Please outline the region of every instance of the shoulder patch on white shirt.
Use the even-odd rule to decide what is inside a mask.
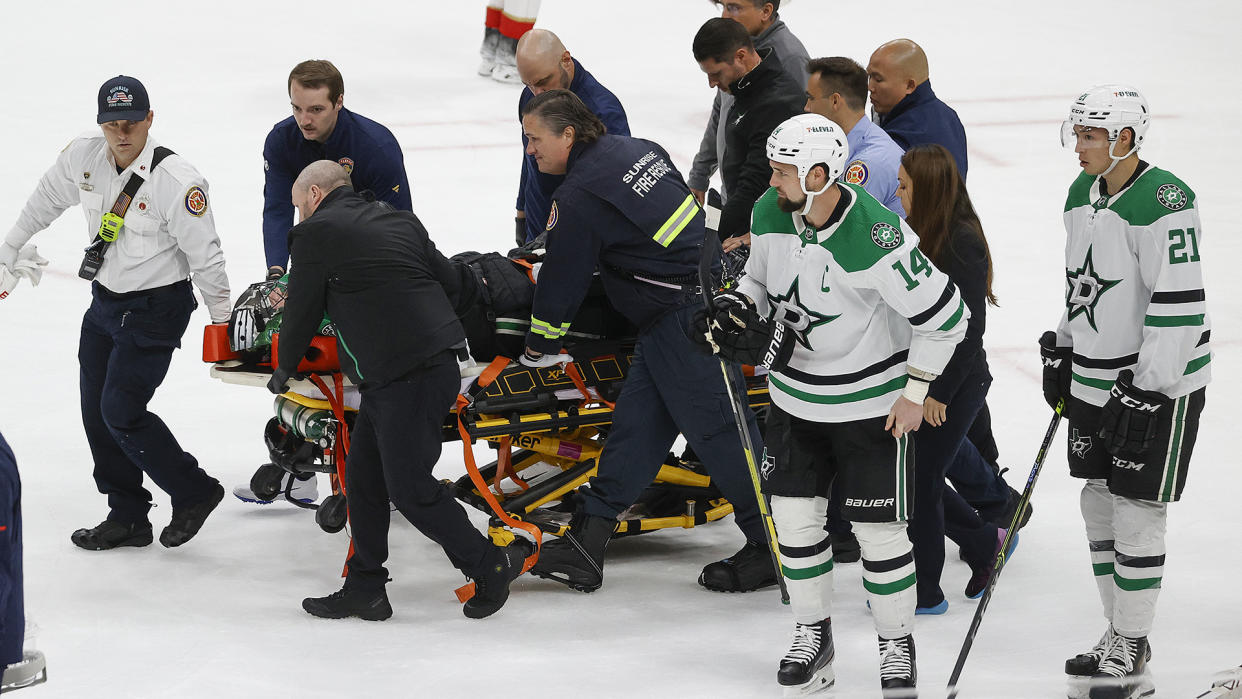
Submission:
[[[186,193],[184,201],[186,210],[193,216],[200,217],[207,211],[208,205],[207,195],[201,187],[196,185],[189,188]]]

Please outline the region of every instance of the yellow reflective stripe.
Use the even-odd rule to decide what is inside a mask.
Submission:
[[[564,337],[567,333],[571,325],[568,321],[558,328],[546,322],[539,320],[532,315],[531,317],[530,330],[536,334],[551,340],[556,340]]]
[[[692,220],[698,209],[693,195],[688,195],[681,205],[660,228],[653,237],[655,241],[663,247],[667,247],[688,224]]]

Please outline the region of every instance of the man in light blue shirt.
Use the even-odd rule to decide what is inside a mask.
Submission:
[[[809,62],[805,110],[826,117],[840,126],[847,134],[850,158],[842,177],[845,182],[861,186],[888,208],[903,218],[906,214],[896,193],[898,182],[897,174],[904,151],[888,134],[866,116],[867,76],[865,68],[847,57],[815,58]]]

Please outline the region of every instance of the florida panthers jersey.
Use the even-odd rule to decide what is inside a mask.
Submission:
[[[886,415],[907,381],[907,366],[935,374],[941,373],[966,330],[969,313],[954,284],[918,250],[918,238],[901,218],[884,207],[861,187],[838,182],[843,200],[821,231],[807,226],[802,216],[779,210],[776,189],[769,189],[755,205],[752,218],[752,251],[739,290],[754,299],[764,313],[781,304],[797,306],[810,318],[806,328],[794,332],[796,345],[787,367],[769,376],[772,399],[784,411],[807,420],[836,423]]]
[[[1177,398],[1207,384],[1210,379],[1210,322],[1207,314],[1201,262],[1202,231],[1193,191],[1171,173],[1141,163],[1142,170],[1128,185],[1112,195],[1101,194],[1100,178],[1082,173],[1072,185],[1065,205],[1064,220],[1067,233],[1065,310],[1058,328],[1058,345],[1073,347],[1072,396],[1099,407],[1108,400],[1109,391],[1120,370],[1133,369],[1135,386]]]

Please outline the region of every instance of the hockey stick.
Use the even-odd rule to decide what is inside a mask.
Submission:
[[[789,596],[780,562],[777,535],[769,507],[762,492],[754,446],[747,428],[747,419],[743,411],[749,407],[739,403],[728,363],[725,359],[718,357],[724,381],[745,457],[763,523],[770,556],[775,570],[783,604],[789,604]],[[713,308],[712,303],[714,288],[710,272],[711,263],[716,251],[720,249],[716,231],[707,226],[699,264],[699,279],[702,299],[709,318]]]
[[[1007,558],[1013,539],[1017,534],[1018,524],[1028,506],[1035,485],[1063,414],[1066,400],[1060,399],[1046,432],[1019,502],[1002,543],[986,588],[979,602],[947,686],[949,699],[956,699],[958,692],[957,684],[985,612]]]

